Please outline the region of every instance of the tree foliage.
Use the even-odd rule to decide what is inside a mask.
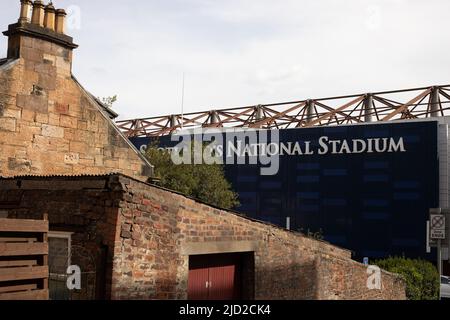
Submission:
[[[211,205],[225,209],[231,209],[239,206],[238,196],[232,189],[231,185],[226,179],[223,165],[213,164],[215,165],[199,164],[201,165],[188,164],[176,165],[172,162],[170,153],[166,150],[159,149],[156,142],[154,142],[147,147],[146,155],[149,160],[155,167],[155,175],[159,180],[158,184],[165,188],[170,189],[200,200]]]
[[[111,109],[113,105],[117,100],[117,95],[113,95],[115,96],[104,97],[102,98],[98,98],[104,105]]]
[[[409,259],[402,257],[391,257],[386,259],[377,261],[374,264],[387,271],[394,273],[400,274],[406,282],[406,295],[409,300],[435,300],[439,299],[440,281],[438,272],[435,266],[430,262],[420,259]]]

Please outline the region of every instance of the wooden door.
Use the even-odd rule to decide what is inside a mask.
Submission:
[[[208,300],[209,272],[209,268],[196,267],[196,268],[189,270],[188,287],[188,296],[190,300]]]
[[[219,255],[190,256],[190,263],[188,285],[188,298],[191,300],[239,300],[241,297],[241,256],[234,254],[223,254]]]

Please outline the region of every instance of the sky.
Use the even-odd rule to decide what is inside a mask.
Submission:
[[[53,0],[54,6],[68,10],[68,33],[80,47],[74,52],[73,73],[86,89],[98,97],[118,95],[114,108],[120,115],[120,119],[138,118],[181,113],[183,72],[185,76],[184,112],[189,112],[370,92],[436,85],[450,84],[450,40],[448,42],[450,1],[446,0],[196,0],[94,0]],[[19,17],[19,0],[2,0],[0,20],[3,31]],[[0,43],[0,56],[6,56],[7,40],[4,36]]]

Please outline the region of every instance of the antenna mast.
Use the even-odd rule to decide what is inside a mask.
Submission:
[[[184,127],[184,105],[185,87],[185,74],[183,71],[182,82],[182,92],[181,109],[181,128],[183,131]]]

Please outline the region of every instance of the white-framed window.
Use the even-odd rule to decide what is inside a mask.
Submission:
[[[61,274],[66,274],[66,270],[71,263],[71,238],[73,233],[69,232],[50,231],[48,234],[49,254],[49,269],[50,273]]]
[[[69,296],[69,292],[66,285],[67,275],[67,269],[71,264],[71,244],[72,232],[49,231],[48,236],[49,254],[48,258],[49,272],[49,283],[50,299],[55,300],[67,300]]]

